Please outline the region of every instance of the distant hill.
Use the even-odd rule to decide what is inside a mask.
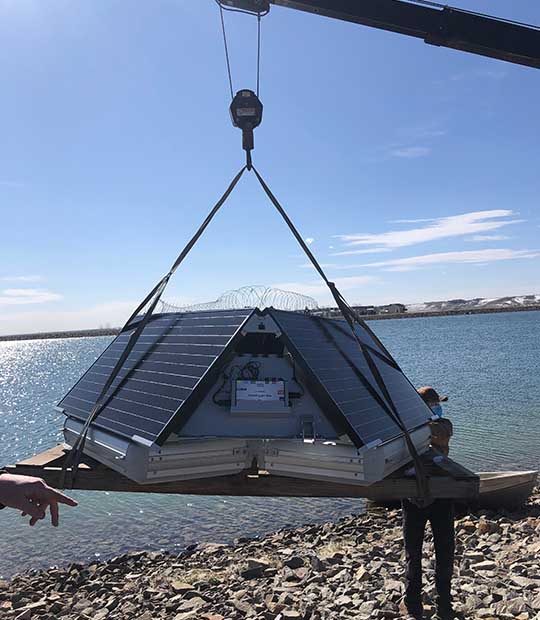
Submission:
[[[459,311],[498,309],[515,309],[532,307],[540,305],[540,294],[531,294],[533,295],[509,296],[494,298],[456,299],[440,301],[433,301],[406,305],[406,312],[410,313],[423,312],[436,312]]]
[[[491,298],[458,299],[408,304],[396,303],[377,306],[378,305],[365,306],[354,304],[351,305],[359,315],[366,319],[393,318],[404,318],[418,316],[463,314],[472,313],[485,313],[526,310],[540,310],[540,294],[530,294],[532,295],[510,296]],[[326,307],[312,310],[312,314],[329,318],[341,318],[341,313],[337,307]]]
[[[472,313],[483,313],[525,310],[540,310],[540,294],[530,294],[532,295],[510,296],[496,298],[452,299],[454,300],[435,301],[412,304],[406,304],[397,303],[378,306],[374,305],[368,306],[352,305],[356,312],[366,319],[405,318],[417,316],[436,315],[446,315]],[[109,335],[117,335],[121,328],[101,328],[75,331],[51,332],[0,336],[0,341],[9,341],[60,338],[70,338],[91,337]],[[337,307],[325,307],[309,310],[313,315],[331,318],[343,318]]]

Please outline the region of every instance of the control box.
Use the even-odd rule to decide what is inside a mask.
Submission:
[[[287,384],[283,379],[271,378],[256,380],[236,380],[232,391],[231,406],[230,410],[232,414],[247,414],[252,415],[263,414],[281,414],[286,415],[290,413],[291,409],[289,402]]]

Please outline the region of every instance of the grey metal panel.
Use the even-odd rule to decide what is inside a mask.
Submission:
[[[223,352],[253,309],[196,313],[176,313],[157,315],[148,323],[109,391],[109,400],[93,424],[99,427],[130,438],[136,434],[154,442],[171,423],[174,417],[182,414],[182,407],[193,395],[199,384],[215,361]],[[63,399],[59,404],[68,416],[85,420],[92,410],[102,388],[129,340],[131,330],[118,336]]]
[[[222,384],[222,378],[219,377],[189,420],[183,425],[179,432],[180,437],[202,437],[206,436],[260,438],[299,438],[302,433],[302,417],[307,416],[312,422],[318,437],[329,439],[336,439],[338,435],[306,388],[301,398],[292,400],[289,412],[285,414],[266,414],[261,411],[255,415],[247,414],[231,413],[230,407],[219,406],[213,402],[213,396]],[[287,358],[276,356],[237,356],[231,359],[227,368],[237,365],[242,366],[251,359],[260,363],[260,377],[279,377],[285,380],[290,391],[298,392],[302,390],[293,379],[293,367]]]

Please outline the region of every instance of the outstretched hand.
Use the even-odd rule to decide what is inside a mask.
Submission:
[[[59,523],[59,504],[65,504],[69,506],[77,506],[77,502],[71,498],[46,484],[42,479],[36,477],[7,474],[0,474],[0,502],[6,506],[20,510],[23,516],[31,516],[29,524],[33,526],[40,520],[45,518],[48,508],[50,512],[52,525],[56,527]]]

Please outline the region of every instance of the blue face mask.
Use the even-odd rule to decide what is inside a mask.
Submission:
[[[443,410],[441,404],[430,407],[433,414],[440,418],[443,416]]]

